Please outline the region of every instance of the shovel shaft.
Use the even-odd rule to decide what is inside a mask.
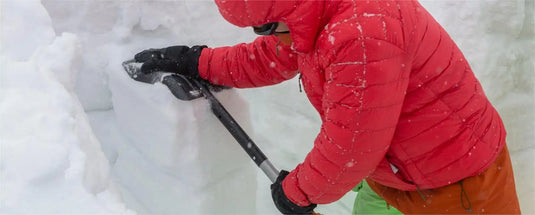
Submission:
[[[270,180],[273,184],[275,182],[279,174],[279,170],[275,168],[273,164],[267,159],[265,159],[259,166],[260,168],[264,173]]]
[[[193,80],[194,84],[198,86],[204,96],[209,102],[213,113],[226,128],[237,141],[249,156],[256,164],[266,175],[274,183],[279,174],[279,172],[274,166],[267,158],[257,145],[255,144],[247,134],[218,100],[217,99],[204,84],[197,80]]]

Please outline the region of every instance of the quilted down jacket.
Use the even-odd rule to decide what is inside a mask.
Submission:
[[[226,20],[240,27],[254,26],[272,22],[284,22],[289,27],[293,41],[291,46],[282,45],[275,36],[261,36],[251,43],[230,47],[208,48],[203,50],[199,60],[200,76],[214,83],[240,88],[257,87],[276,84],[301,74],[304,89],[310,101],[321,115],[322,125],[313,147],[304,161],[297,166],[283,182],[283,190],[290,200],[302,207],[311,203],[323,204],[336,201],[358,184],[363,178],[368,177],[384,185],[403,190],[429,189],[444,186],[481,173],[495,160],[505,143],[505,131],[499,115],[489,102],[460,50],[445,31],[416,0],[323,1],[277,1],[215,0],[220,12]]]

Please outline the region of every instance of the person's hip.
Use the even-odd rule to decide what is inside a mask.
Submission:
[[[507,147],[504,147],[495,161],[483,172],[475,176],[465,178],[458,182],[438,188],[412,191],[405,191],[383,185],[371,179],[367,179],[370,186],[375,192],[393,206],[405,214],[420,213],[426,213],[430,214],[435,213],[490,213],[513,214],[519,214],[520,210],[515,188],[513,171]],[[461,168],[457,171],[464,171]]]

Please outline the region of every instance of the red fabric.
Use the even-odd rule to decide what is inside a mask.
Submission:
[[[368,176],[381,184],[402,190],[430,189],[443,186],[483,172],[495,159],[505,144],[505,132],[500,118],[485,96],[463,55],[449,36],[418,2],[409,0],[335,1],[250,1],[240,0],[230,1],[216,0],[222,16],[237,26],[249,26],[281,21],[288,25],[293,41],[292,46],[277,45],[278,39],[274,36],[261,37],[249,44],[241,44],[231,47],[209,48],[203,50],[199,64],[200,76],[214,83],[236,87],[257,87],[275,84],[294,77],[297,69],[302,75],[302,83],[309,99],[321,116],[322,122],[321,130],[304,162],[298,165],[283,182],[283,188],[289,199],[302,206],[312,203],[329,203],[337,200]],[[390,166],[395,165],[399,170],[395,175]]]

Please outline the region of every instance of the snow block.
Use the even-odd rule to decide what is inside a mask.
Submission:
[[[129,140],[132,149],[118,152],[117,160],[113,168],[124,186],[123,195],[130,195],[136,202],[131,204],[137,211],[158,214],[174,214],[178,213],[199,214],[221,213],[226,214],[253,214],[256,209],[256,175],[258,171],[251,160],[230,134],[210,111],[208,101],[202,98],[191,101],[181,101],[172,96],[166,86],[159,83],[152,85],[134,81],[121,69],[110,73],[110,85],[114,110],[120,130]],[[215,94],[246,131],[251,131],[248,104],[233,89]]]

